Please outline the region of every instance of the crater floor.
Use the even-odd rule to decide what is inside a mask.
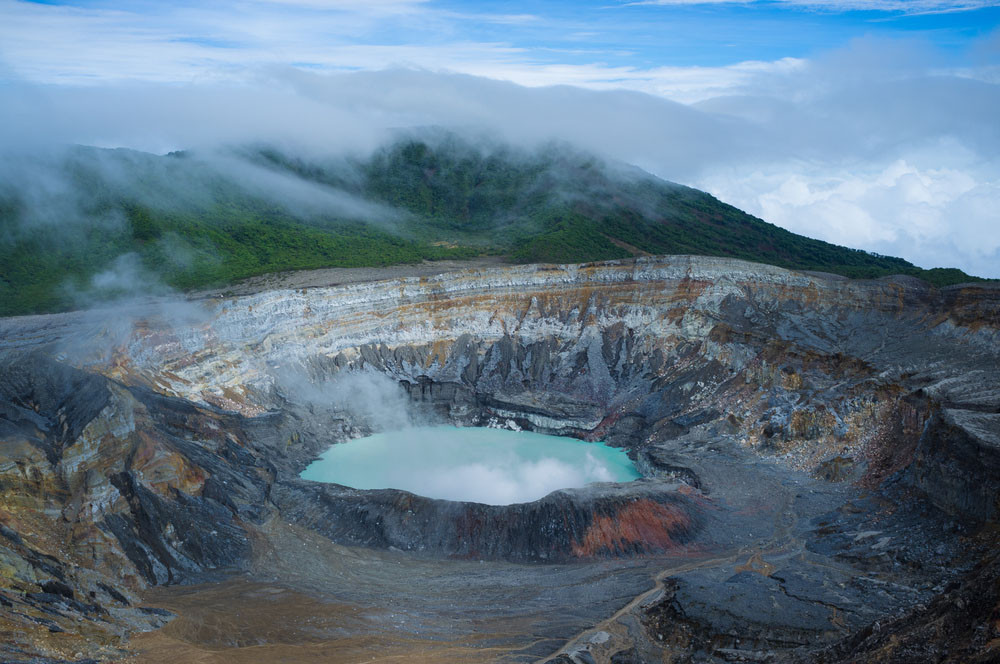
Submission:
[[[13,661],[113,660],[160,661],[372,661],[648,662],[653,661],[991,661],[1000,638],[995,530],[1000,410],[1000,289],[988,284],[937,290],[905,278],[853,281],[722,259],[659,257],[580,266],[477,267],[461,272],[183,301],[156,301],[119,310],[4,319],[0,333],[0,656]],[[360,380],[408,419],[466,426],[495,426],[606,441],[628,452],[644,479],[558,491],[531,503],[500,505],[436,500],[397,490],[363,490],[302,480],[299,475],[328,445],[376,432],[383,423],[351,382]]]

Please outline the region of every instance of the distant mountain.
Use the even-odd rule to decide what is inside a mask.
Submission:
[[[181,152],[160,156],[134,151],[76,147],[58,154],[9,157],[0,166],[0,315],[53,311],[87,304],[100,297],[222,284],[267,272],[324,267],[375,266],[491,254],[519,262],[582,262],[650,254],[696,254],[733,257],[797,269],[817,270],[864,278],[895,274],[915,275],[938,286],[976,280],[957,269],[922,270],[906,261],[802,237],[753,217],[701,191],[660,180],[636,168],[608,162],[558,143],[530,151],[486,140],[472,140],[441,130],[412,131],[366,157],[317,158],[259,146],[209,154]]]

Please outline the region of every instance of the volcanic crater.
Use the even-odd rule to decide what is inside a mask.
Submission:
[[[451,272],[203,296],[182,301],[152,301],[132,308],[4,319],[0,375],[0,551],[1,655],[16,661],[110,660],[133,656],[140,661],[359,661],[405,653],[416,661],[602,662],[695,661],[990,661],[1000,609],[995,542],[1000,439],[1000,287],[988,283],[937,289],[905,276],[862,281],[717,258],[671,256],[579,265],[479,266]],[[396,489],[363,490],[301,479],[299,474],[330,445],[384,429],[388,412],[422,422],[517,429],[604,442],[627,451],[643,479],[559,490],[533,502],[498,505],[432,499]]]

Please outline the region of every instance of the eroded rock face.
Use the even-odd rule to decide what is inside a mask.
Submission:
[[[910,279],[853,281],[722,259],[671,257],[581,266],[522,266],[205,301],[137,308],[127,319],[94,312],[2,320],[0,383],[0,535],[0,608],[11,651],[62,658],[113,656],[123,634],[157,625],[164,617],[132,606],[145,587],[202,580],[215,571],[249,570],[273,542],[274,520],[311,530],[339,544],[407,551],[419,558],[588,564],[639,557],[662,560],[660,580],[621,613],[585,617],[602,629],[563,637],[563,661],[626,661],[804,657],[820,646],[829,662],[875,642],[850,635],[935,596],[991,544],[979,528],[996,520],[1000,433],[1000,289],[989,285],[937,290]],[[464,425],[517,427],[608,442],[629,449],[645,480],[562,491],[525,505],[491,506],[426,499],[396,490],[360,491],[299,480],[296,474],[329,444],[365,433],[380,423],[343,407],[323,388],[346,376],[375,373],[398,384],[416,413]],[[970,608],[967,618],[992,631],[996,626]]]

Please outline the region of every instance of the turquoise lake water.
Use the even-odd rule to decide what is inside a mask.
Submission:
[[[594,482],[627,482],[641,477],[624,451],[598,443],[587,443],[570,438],[497,429],[440,426],[413,428],[376,434],[333,446],[300,474],[303,479],[336,483],[360,489],[396,488],[429,497],[500,505],[533,501],[557,489],[579,487]]]

